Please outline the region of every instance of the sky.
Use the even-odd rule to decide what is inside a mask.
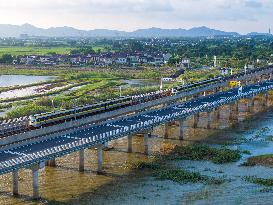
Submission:
[[[204,26],[219,29],[226,31],[235,31],[243,34],[254,31],[261,32],[267,32],[270,27],[273,29],[273,0],[0,0],[0,24],[9,24],[20,25],[25,23],[29,23],[42,28],[65,26],[70,26],[75,28],[87,30],[94,29],[114,29],[118,30],[131,31],[142,28],[158,27],[161,28],[184,28],[188,29],[193,27]]]

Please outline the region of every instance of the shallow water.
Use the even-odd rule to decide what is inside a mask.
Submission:
[[[96,175],[97,160],[95,149],[86,150],[85,173],[78,173],[78,154],[74,153],[68,156],[57,159],[57,168],[52,168],[48,167],[44,170],[40,170],[40,188],[42,200],[35,202],[31,202],[31,174],[29,170],[22,170],[20,173],[20,198],[14,198],[10,195],[11,187],[11,174],[0,176],[0,205],[4,204],[11,205],[15,204],[26,205],[39,204],[66,205],[75,205],[112,204],[116,205],[123,204],[138,205],[149,204],[171,204],[169,205],[191,204],[272,204],[273,195],[272,191],[264,192],[264,187],[246,182],[241,178],[250,175],[256,175],[262,177],[273,177],[273,173],[272,169],[258,166],[256,167],[242,167],[238,166],[249,156],[245,154],[240,162],[221,165],[216,165],[207,161],[178,161],[172,162],[174,165],[192,171],[198,171],[205,175],[212,176],[219,176],[227,178],[229,181],[221,185],[207,185],[199,183],[195,184],[180,184],[169,181],[157,181],[147,173],[142,171],[132,171],[131,166],[134,162],[151,159],[142,154],[144,150],[143,141],[143,137],[137,136],[133,138],[133,147],[134,153],[130,154],[126,153],[127,145],[127,138],[117,140],[111,143],[114,147],[114,150],[104,152],[104,175]],[[208,130],[200,128],[195,129],[189,128],[185,128],[185,141],[178,141],[178,127],[175,125],[172,126],[169,133],[171,139],[163,139],[163,127],[157,128],[149,140],[149,153],[163,152],[176,144],[180,145],[193,143],[201,141],[214,146],[220,146],[223,144],[230,144],[229,147],[236,149],[249,150],[254,155],[273,153],[273,142],[264,140],[269,136],[273,134],[273,113],[268,111],[232,129],[220,130]],[[223,119],[216,123],[215,127],[221,127],[228,124]],[[236,139],[244,139],[243,142],[238,143]],[[193,121],[189,118],[188,122],[189,124]],[[199,126],[203,124],[201,119]]]
[[[59,90],[64,88],[68,86],[70,85],[68,85],[59,87],[55,87],[50,89],[47,89],[47,86],[50,86],[50,84],[43,84],[43,85],[27,87],[27,88],[14,89],[9,91],[7,91],[0,93],[0,99],[7,99],[18,98],[23,97],[30,96],[38,94],[44,94],[50,92]]]
[[[123,80],[125,81],[123,82],[127,84],[122,86],[124,88],[134,87],[132,88],[137,87],[141,87],[156,86],[160,86],[160,81],[158,81],[152,80],[154,81],[143,79],[132,79],[128,80]]]
[[[42,81],[46,81],[55,79],[57,77],[49,76],[35,76],[17,75],[0,75],[0,87],[4,87],[20,85],[27,85],[40,82]]]

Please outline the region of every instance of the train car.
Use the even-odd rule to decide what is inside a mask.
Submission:
[[[123,97],[118,99],[110,100],[92,105],[88,105],[75,108],[66,110],[62,110],[54,112],[38,114],[30,116],[29,126],[35,128],[49,125],[79,118],[86,117],[91,115],[98,114],[103,112],[112,110],[125,107],[128,106],[132,104],[132,98],[130,97]]]

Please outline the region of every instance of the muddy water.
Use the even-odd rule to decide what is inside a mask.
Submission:
[[[78,154],[75,153],[57,160],[57,168],[52,168],[48,167],[44,170],[40,170],[40,182],[41,200],[37,202],[32,202],[30,197],[32,190],[31,172],[23,169],[20,173],[20,197],[14,198],[10,195],[11,189],[11,174],[0,176],[0,204],[15,204],[26,205],[39,204],[66,205],[117,204],[115,205],[124,204],[140,205],[147,204],[193,204],[272,204],[273,194],[272,190],[268,192],[264,191],[263,187],[245,182],[242,177],[250,175],[256,175],[262,177],[272,177],[273,173],[272,169],[263,167],[243,167],[237,166],[250,156],[245,155],[239,163],[233,163],[225,165],[216,165],[210,162],[204,161],[180,161],[172,162],[176,166],[193,171],[200,171],[203,175],[225,177],[229,181],[221,185],[187,184],[183,185],[169,181],[157,181],[147,173],[140,171],[132,171],[130,166],[134,163],[141,160],[149,160],[153,157],[147,157],[142,154],[144,150],[143,141],[143,137],[137,135],[133,140],[133,147],[134,153],[130,154],[126,153],[127,145],[127,139],[122,139],[112,142],[114,150],[104,152],[104,169],[105,173],[102,176],[95,173],[97,167],[96,156],[96,151],[92,149],[86,151],[86,159],[85,163],[86,169],[85,173],[78,173]],[[209,130],[201,128],[206,126],[205,113],[200,113],[200,120],[196,129],[192,129],[193,118],[189,118],[184,126],[185,140],[179,142],[178,137],[179,130],[177,124],[173,124],[169,132],[169,139],[163,139],[163,127],[158,127],[149,139],[149,148],[150,154],[158,152],[164,152],[176,144],[180,145],[198,142],[204,142],[216,146],[220,146],[227,143],[229,147],[239,149],[251,151],[252,155],[258,155],[268,153],[273,153],[273,142],[267,141],[266,138],[273,134],[273,116],[272,111],[268,111],[255,117],[235,127],[223,130],[218,128],[226,127],[231,124],[229,115],[224,111],[229,108],[224,107],[220,112],[215,112],[214,115],[220,115],[220,120],[212,124],[214,129]],[[257,109],[259,110],[260,105],[258,102]],[[249,115],[249,112],[243,115]]]

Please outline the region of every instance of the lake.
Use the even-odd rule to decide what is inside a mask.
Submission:
[[[52,80],[56,78],[57,77],[51,76],[36,76],[18,75],[0,75],[0,87],[5,87],[14,86],[27,85],[44,81]]]

